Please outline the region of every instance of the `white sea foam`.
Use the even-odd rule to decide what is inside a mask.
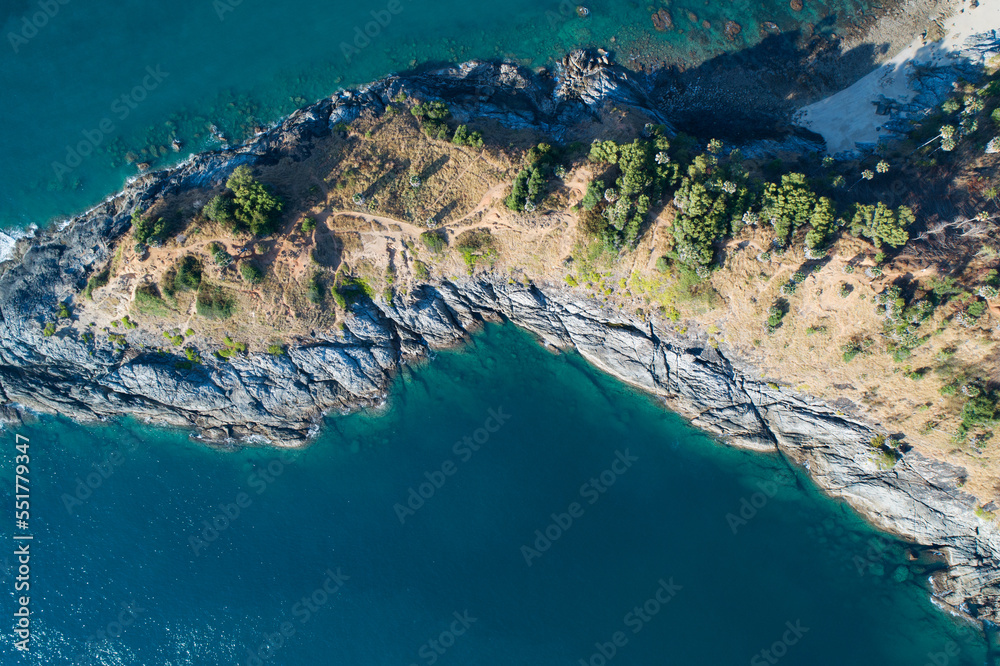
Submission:
[[[0,230],[0,262],[6,261],[12,257],[18,240],[21,238],[34,236],[37,230],[37,226],[33,224],[24,230],[16,229]]]

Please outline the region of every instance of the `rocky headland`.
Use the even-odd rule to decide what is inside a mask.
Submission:
[[[136,330],[129,344],[95,343],[75,327],[46,333],[44,326],[60,303],[78,301],[89,276],[113,260],[116,245],[129,233],[134,214],[169,196],[220,185],[239,165],[261,166],[307,159],[316,143],[365,113],[381,115],[397,97],[445,100],[456,120],[487,119],[513,129],[529,129],[559,140],[570,138],[581,123],[590,123],[606,105],[627,109],[640,128],[646,121],[670,128],[671,119],[652,102],[652,80],[610,64],[606,54],[575,52],[553,72],[529,73],[513,65],[475,62],[440,71],[393,77],[310,105],[241,147],[197,156],[173,169],[138,176],[120,193],[57,228],[20,240],[11,259],[0,266],[0,393],[6,419],[16,419],[21,407],[84,421],[130,415],[158,424],[189,428],[211,442],[248,441],[283,446],[304,446],[324,415],[382,403],[394,373],[433,350],[458,345],[486,321],[509,321],[532,332],[546,345],[575,350],[602,370],[657,396],[696,425],[734,445],[781,454],[803,468],[825,492],[845,500],[882,529],[944,555],[946,565],[933,575],[935,597],[950,609],[981,621],[1000,622],[1000,537],[994,523],[975,516],[976,498],[962,491],[966,470],[901,447],[900,459],[888,468],[872,456],[872,440],[885,430],[767,380],[723,344],[714,347],[703,334],[682,333],[657,317],[622,312],[576,289],[550,281],[520,282],[487,271],[461,278],[435,277],[391,299],[376,297],[352,304],[340,327],[297,338],[280,355],[256,352],[223,360],[207,356],[194,366],[180,367],[172,357],[153,349],[153,333]],[[780,138],[745,150],[815,147],[811,139],[789,134],[783,147]]]

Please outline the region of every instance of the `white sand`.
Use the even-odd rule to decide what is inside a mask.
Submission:
[[[906,105],[915,95],[909,84],[909,75],[914,63],[944,65],[958,56],[968,37],[1000,29],[1000,0],[980,0],[978,7],[972,8],[970,2],[962,0],[951,17],[944,22],[946,37],[943,41],[927,43],[921,36],[877,69],[864,77],[848,88],[818,102],[804,107],[796,112],[794,123],[821,135],[826,140],[828,153],[833,154],[854,150],[857,143],[876,143],[881,135],[882,126],[890,117],[878,115],[875,103],[883,96]]]

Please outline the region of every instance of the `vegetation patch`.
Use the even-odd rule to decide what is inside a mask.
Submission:
[[[211,319],[229,319],[235,312],[235,302],[221,286],[202,284],[196,300],[196,311],[198,315]]]
[[[136,312],[149,316],[160,317],[166,317],[171,316],[173,312],[161,295],[159,288],[154,284],[144,284],[136,288],[133,304]]]
[[[92,301],[94,291],[105,286],[109,283],[111,274],[110,267],[107,267],[96,273],[89,278],[83,292],[83,296]]]
[[[462,256],[471,274],[479,260],[495,257],[494,238],[488,229],[473,229],[461,233],[455,240],[454,247]]]

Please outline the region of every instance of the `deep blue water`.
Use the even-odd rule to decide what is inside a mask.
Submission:
[[[315,445],[299,452],[212,450],[177,433],[130,422],[87,427],[49,418],[16,431],[30,438],[32,647],[29,655],[14,653],[9,619],[0,638],[0,664],[258,664],[302,664],[599,664],[614,649],[613,664],[770,664],[760,650],[788,665],[923,665],[953,646],[947,664],[984,664],[984,645],[930,603],[920,567],[909,562],[901,545],[874,532],[844,506],[818,494],[804,476],[773,457],[730,449],[693,430],[653,401],[596,372],[575,354],[551,355],[514,327],[491,326],[465,350],[445,353],[398,379],[384,413],[331,417]],[[3,437],[2,531],[8,544],[13,525],[14,430]],[[733,522],[743,499],[759,507],[744,525]],[[10,573],[2,575],[5,616],[13,607]],[[13,564],[6,546],[0,564]]]
[[[740,0],[724,3],[695,0],[585,0],[590,16],[581,18],[570,0],[507,0],[503,2],[468,2],[464,0],[373,0],[369,2],[298,0],[177,0],[157,3],[146,0],[1,0],[0,5],[0,184],[0,229],[21,228],[78,212],[121,187],[125,178],[138,172],[124,158],[131,151],[138,161],[160,166],[185,158],[190,152],[219,147],[206,128],[215,122],[230,140],[238,140],[259,123],[269,123],[298,107],[335,91],[427,63],[506,57],[536,67],[578,46],[608,46],[622,63],[639,54],[665,62],[695,64],[721,52],[752,46],[760,40],[762,23],[769,20],[789,32],[832,18],[819,29],[832,32],[840,29],[872,4],[867,0],[807,0],[803,12],[792,11],[787,0]],[[678,31],[663,33],[653,31],[650,13],[668,3]],[[729,18],[738,21],[744,29],[734,42],[727,41],[722,29]],[[168,148],[174,136],[185,143],[179,154]],[[373,37],[357,36],[366,29]]]

